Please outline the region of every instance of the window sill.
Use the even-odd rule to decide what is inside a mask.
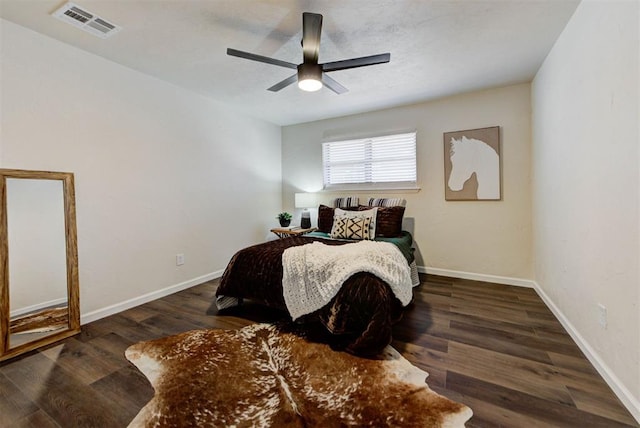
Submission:
[[[415,186],[382,187],[370,187],[347,186],[343,187],[337,187],[325,188],[318,193],[340,193],[344,194],[346,192],[360,192],[383,193],[418,193],[422,188]]]

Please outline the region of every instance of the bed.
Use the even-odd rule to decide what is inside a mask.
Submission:
[[[369,203],[380,203],[394,204],[397,200],[368,199],[366,205],[358,205],[355,198],[336,199],[336,204],[345,199],[349,200],[350,206],[332,208],[321,205],[318,210],[318,231],[302,236],[295,236],[259,244],[242,249],[232,257],[222,277],[216,293],[216,303],[222,315],[230,307],[239,305],[246,299],[288,312],[296,322],[308,326],[310,332],[326,331],[331,346],[358,355],[374,355],[391,342],[392,325],[400,319],[404,310],[412,298],[411,291],[406,295],[406,273],[409,277],[409,288],[418,284],[413,253],[413,239],[410,233],[401,229],[404,206],[370,206]],[[309,274],[304,266],[311,261],[301,261],[305,274],[297,277],[291,267],[291,256],[303,252],[315,260],[317,253],[309,252],[319,250],[331,253],[352,254],[346,258],[336,254],[335,260],[343,260],[352,267],[364,247],[383,248],[391,257],[377,260],[376,265],[382,265],[394,258],[396,273],[402,276],[402,280],[395,281],[396,276],[386,277],[375,269],[350,272],[331,299],[317,309],[301,315],[291,309],[291,282],[305,282]],[[374,239],[345,239],[336,229],[344,218],[351,218],[361,226],[360,233],[373,232]],[[361,219],[372,213],[375,217],[375,232],[372,231],[370,223]],[[403,292],[399,294],[397,282],[403,282]],[[337,270],[331,261],[332,268],[325,271]]]

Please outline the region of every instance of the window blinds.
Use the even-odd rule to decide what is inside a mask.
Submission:
[[[417,179],[416,158],[416,132],[360,139],[329,142],[323,143],[323,172],[325,189],[358,187],[374,188],[405,187],[415,187]]]

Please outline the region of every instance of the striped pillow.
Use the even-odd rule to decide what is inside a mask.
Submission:
[[[376,206],[382,207],[401,206],[406,206],[406,200],[402,198],[368,198],[367,205],[371,207]]]
[[[348,197],[336,198],[334,201],[334,207],[340,208],[357,207],[359,204],[359,198],[355,196],[350,196],[352,197]]]

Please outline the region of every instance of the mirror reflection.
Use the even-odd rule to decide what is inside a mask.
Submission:
[[[10,331],[9,344],[10,348],[47,336],[68,328],[68,309],[63,181],[57,180],[7,178],[6,183],[8,240],[10,252],[9,263]]]

